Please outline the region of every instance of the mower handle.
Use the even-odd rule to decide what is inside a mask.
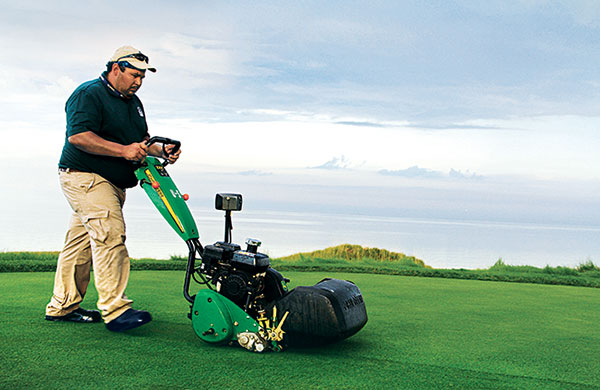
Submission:
[[[168,165],[168,159],[169,155],[176,153],[180,149],[181,143],[180,141],[174,140],[164,137],[154,136],[145,141],[147,146],[149,147],[155,143],[162,143],[162,150],[163,154],[167,157],[163,165]],[[166,145],[174,145],[174,147],[169,154],[165,148]]]

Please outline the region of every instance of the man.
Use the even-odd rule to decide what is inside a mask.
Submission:
[[[136,94],[147,71],[156,72],[155,68],[149,66],[149,58],[131,46],[123,46],[116,51],[107,64],[107,69],[99,78],[80,85],[66,102],[67,129],[65,142],[59,164],[59,174],[62,190],[73,211],[63,250],[59,256],[52,298],[46,308],[46,320],[87,323],[104,321],[109,330],[118,332],[134,328],[151,321],[151,313],[131,309],[132,301],[125,296],[129,273],[129,258],[125,243],[125,225],[122,212],[126,188],[134,187],[137,183],[134,163],[141,161],[148,155],[167,157],[172,164],[178,159],[180,152],[164,156],[160,145],[147,146],[144,140],[149,137],[143,106]],[[83,309],[79,306],[85,295],[90,279],[90,271],[92,264],[98,297],[97,305],[101,312]],[[168,154],[172,146],[165,148]]]

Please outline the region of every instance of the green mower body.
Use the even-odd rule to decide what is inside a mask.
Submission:
[[[367,314],[363,298],[357,286],[352,282],[334,279],[326,279],[313,286],[299,287],[288,292],[285,278],[278,272],[270,267],[269,257],[257,251],[261,243],[255,239],[248,239],[245,250],[231,242],[231,211],[242,211],[242,196],[238,194],[216,194],[215,207],[226,212],[224,240],[205,247],[201,245],[196,224],[186,202],[188,195],[180,192],[165,168],[167,162],[161,163],[157,158],[147,157],[134,172],[141,186],[163,217],[188,246],[188,259],[184,281],[184,297],[190,304],[189,317],[196,335],[209,344],[237,344],[251,351],[260,352],[267,350],[279,351],[288,346],[308,346],[338,341],[357,333],[367,322]],[[175,146],[171,152],[175,154],[181,143],[167,138],[154,137],[147,141],[148,145],[158,142],[164,145],[171,144]],[[194,295],[189,294],[192,279],[203,287]]]

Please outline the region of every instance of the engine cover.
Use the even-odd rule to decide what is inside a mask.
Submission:
[[[231,274],[226,278],[220,279],[221,287],[219,292],[230,299],[235,302],[242,302],[244,298],[247,294],[248,290],[246,286],[248,282],[248,278],[243,274],[239,274]]]
[[[230,263],[235,266],[248,271],[257,273],[266,271],[270,264],[270,260],[268,256],[264,254],[260,253],[253,253],[246,251],[237,251],[233,253],[233,257]]]

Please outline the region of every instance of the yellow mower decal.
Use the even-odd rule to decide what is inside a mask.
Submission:
[[[155,190],[166,207],[169,213],[175,222],[182,233],[186,231],[185,230],[181,223],[179,219],[176,215],[169,202],[162,190],[161,187],[155,188]],[[149,169],[146,169],[145,172],[147,176],[150,180],[150,184],[157,182],[154,178]]]

